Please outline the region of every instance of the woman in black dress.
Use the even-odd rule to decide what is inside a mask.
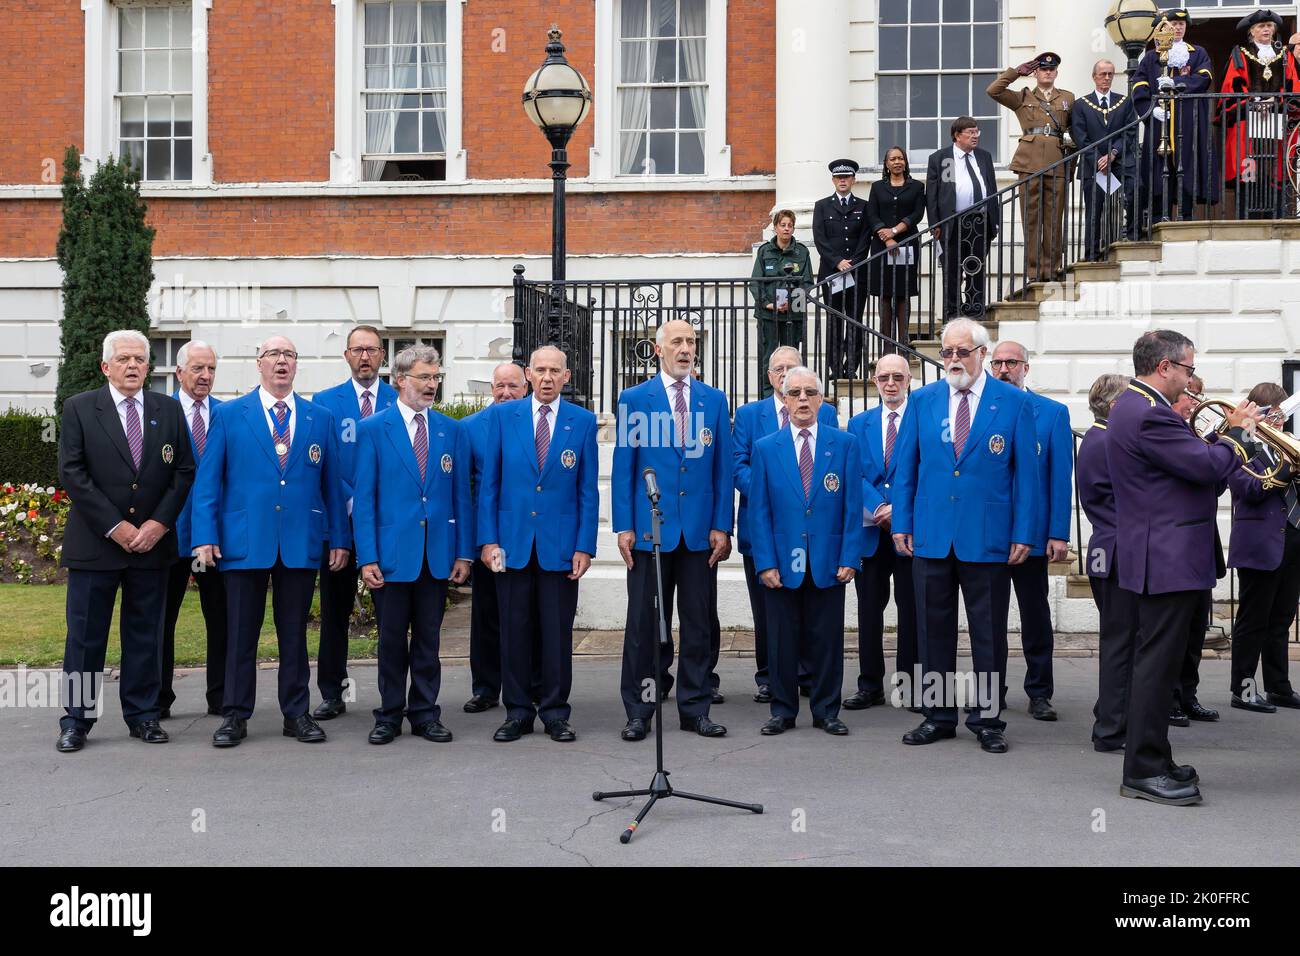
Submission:
[[[904,345],[908,344],[910,299],[919,295],[918,263],[920,258],[918,226],[925,213],[924,184],[912,178],[906,154],[900,147],[894,146],[887,150],[884,159],[885,176],[871,186],[867,209],[867,222],[872,234],[870,253],[874,256],[886,249],[891,250],[874,258],[868,267],[869,294],[879,297],[880,333]],[[893,347],[886,346],[884,352],[893,352]]]

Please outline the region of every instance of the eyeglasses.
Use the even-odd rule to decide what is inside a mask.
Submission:
[[[287,349],[269,349],[262,352],[260,358],[269,358],[276,360],[282,357],[287,360],[297,360],[298,354],[296,351]]]
[[[367,356],[373,357],[383,352],[382,347],[352,347],[345,350],[349,353],[356,357]]]
[[[815,388],[803,388],[805,389],[794,388],[785,392],[785,396],[798,398],[801,397],[815,397],[821,394],[819,389]]]
[[[1001,368],[1008,370],[1013,370],[1021,365],[1023,360],[1007,359],[994,359],[990,361],[990,367],[994,369]]]
[[[1174,361],[1171,359],[1169,360],[1172,365],[1176,365],[1187,370],[1189,377],[1194,377],[1196,372],[1196,367],[1187,365],[1183,363]]]
[[[775,373],[783,375],[793,368],[798,367],[797,365],[787,365],[783,366],[769,367],[768,371],[771,373]]]
[[[882,373],[875,376],[877,382],[901,382],[905,381],[907,376],[903,373]]]
[[[422,385],[433,383],[440,383],[444,381],[445,375],[440,373],[436,374],[422,373],[424,374],[408,374],[402,377],[414,380]]]
[[[968,358],[986,347],[982,346],[973,349],[946,347],[940,349],[939,353],[940,357],[947,359],[955,355],[962,359]]]

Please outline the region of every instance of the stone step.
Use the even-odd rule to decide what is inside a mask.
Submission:
[[[1011,302],[998,302],[988,307],[987,316],[992,321],[984,324],[988,325],[997,322],[1036,321],[1039,315],[1039,303],[1034,301],[1015,301]],[[990,338],[996,341],[996,337],[990,329]]]
[[[1153,241],[1133,242],[1116,242],[1109,250],[1109,262],[1142,261],[1159,261],[1162,257],[1162,243]]]
[[[1071,266],[1069,270],[1073,275],[1076,281],[1113,282],[1119,281],[1121,277],[1121,269],[1118,262],[1080,262]]]

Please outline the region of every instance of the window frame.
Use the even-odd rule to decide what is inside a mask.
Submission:
[[[151,365],[149,379],[149,390],[170,396],[178,389],[179,382],[176,376],[177,369],[176,358],[180,348],[192,340],[192,335],[188,332],[176,332],[156,330],[150,330],[149,336]],[[166,386],[163,390],[155,388],[153,379],[157,376],[165,376]],[[163,361],[156,364],[152,363],[159,345],[163,348]]]

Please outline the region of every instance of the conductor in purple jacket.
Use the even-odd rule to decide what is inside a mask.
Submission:
[[[1218,486],[1246,460],[1240,426],[1257,415],[1254,403],[1244,402],[1226,415],[1228,431],[1209,445],[1196,436],[1171,406],[1195,371],[1193,342],[1178,332],[1158,329],[1139,337],[1132,352],[1136,377],[1116,401],[1108,419],[1106,451],[1115,501],[1117,535],[1115,554],[1120,587],[1136,595],[1139,631],[1134,655],[1121,795],[1172,805],[1200,803],[1199,779],[1192,767],[1174,764],[1168,739],[1168,708],[1185,649],[1186,636],[1201,593],[1215,584],[1214,533]]]

